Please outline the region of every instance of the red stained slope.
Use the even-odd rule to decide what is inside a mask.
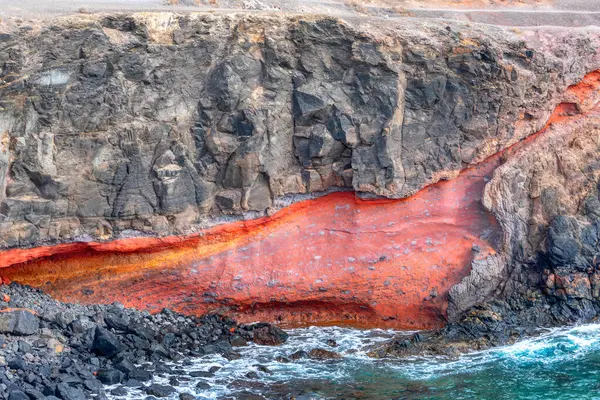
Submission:
[[[0,269],[3,277],[42,288],[61,300],[92,303],[119,301],[126,305],[153,310],[168,307],[185,313],[226,312],[241,321],[279,321],[287,325],[308,324],[343,324],[416,329],[438,327],[444,325],[448,290],[470,272],[470,263],[475,255],[482,258],[495,252],[490,243],[501,233],[495,219],[481,207],[481,197],[486,180],[500,163],[502,152],[475,167],[464,170],[456,179],[437,183],[404,200],[361,201],[351,193],[337,193],[291,205],[269,218],[233,223],[205,230],[201,236],[185,237],[122,239],[104,243],[76,243],[30,249],[16,249],[0,253]],[[600,83],[600,73],[591,73],[579,84],[569,89],[574,105],[559,105],[548,124],[567,123],[587,111]],[[535,135],[515,145],[520,148],[535,139]],[[474,244],[482,248],[478,254],[472,251]]]

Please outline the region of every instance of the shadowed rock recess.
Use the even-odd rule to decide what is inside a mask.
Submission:
[[[482,335],[517,324],[550,325],[595,317],[600,308],[600,201],[598,195],[600,74],[600,35],[596,29],[513,29],[455,22],[406,20],[381,23],[364,19],[348,22],[328,18],[232,14],[144,13],[67,17],[0,37],[0,277],[42,288],[59,299],[86,303],[119,301],[126,305],[157,311],[166,306],[187,314],[226,313],[242,321],[268,320],[287,324],[342,323],[376,327],[431,328],[449,325],[452,332]]]

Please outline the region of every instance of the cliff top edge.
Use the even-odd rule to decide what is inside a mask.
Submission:
[[[552,26],[557,27],[573,27],[600,26],[600,3],[595,0],[397,0],[331,0],[327,1],[307,0],[99,0],[59,0],[44,2],[36,0],[3,0],[0,12],[0,32],[9,32],[19,28],[45,23],[43,21],[63,16],[83,16],[102,13],[173,12],[182,13],[209,12],[219,14],[228,14],[242,12],[279,15],[300,14],[307,17],[313,15],[336,17],[348,20],[376,20],[378,24],[388,20],[392,23],[396,21],[435,19],[478,23],[501,26],[538,27]]]

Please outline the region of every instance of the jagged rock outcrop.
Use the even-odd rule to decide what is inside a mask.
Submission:
[[[275,207],[277,200],[287,195],[320,192],[333,188],[350,188],[365,196],[405,197],[438,180],[454,178],[463,167],[477,162],[541,128],[566,88],[598,65],[598,57],[589,53],[597,39],[591,32],[565,33],[517,33],[507,30],[436,23],[411,23],[401,27],[355,26],[331,19],[165,14],[68,18],[49,26],[13,34],[2,39],[1,114],[2,149],[0,159],[0,246],[7,248],[83,238],[110,239],[133,231],[163,235],[193,232],[225,215],[261,215]]]
[[[494,213],[502,227],[504,237],[502,252],[506,258],[498,279],[497,269],[491,268],[489,273],[481,274],[481,268],[474,268],[469,277],[450,290],[448,315],[452,323],[444,332],[446,338],[476,340],[478,346],[487,346],[515,340],[525,334],[535,333],[539,326],[553,326],[594,320],[600,311],[598,257],[600,246],[598,240],[598,156],[599,152],[598,129],[600,118],[600,82],[598,72],[591,72],[578,84],[567,89],[565,96],[566,102],[557,107],[545,129],[522,146],[507,154],[505,162],[495,170],[492,180],[485,187],[483,204]]]
[[[505,251],[510,262],[510,273],[503,282],[505,296],[517,297],[529,291],[543,296],[543,302],[549,302],[552,307],[567,307],[555,316],[558,323],[579,318],[589,319],[595,316],[598,309],[600,273],[598,269],[600,257],[598,185],[600,181],[600,149],[599,132],[600,74],[592,73],[587,76],[580,85],[569,88],[566,93],[574,102],[562,104],[563,116],[557,116],[540,137],[530,146],[519,151],[495,171],[493,178],[486,187],[483,200],[486,207],[495,214],[503,228]]]
[[[600,36],[596,30],[508,29],[483,25],[411,20],[374,26],[374,21],[343,22],[332,18],[161,13],[70,17],[0,37],[0,244],[4,277],[42,287],[63,299],[93,302],[118,299],[128,305],[156,309],[165,303],[186,313],[227,312],[235,316],[308,323],[332,320],[393,327],[436,327],[461,318],[470,307],[532,288],[560,300],[562,296],[597,297],[596,261],[597,157],[595,109],[598,71]],[[333,191],[352,191],[300,203],[293,203]],[[538,270],[541,260],[548,264],[542,275]]]

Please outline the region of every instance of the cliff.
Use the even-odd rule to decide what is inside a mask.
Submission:
[[[531,289],[566,302],[571,294],[560,278],[578,270],[589,281],[591,302],[597,290],[589,268],[595,268],[597,196],[597,97],[600,36],[595,28],[509,28],[435,20],[380,21],[364,19],[345,21],[323,17],[193,13],[143,13],[68,17],[0,36],[0,273],[1,277],[42,287],[63,300],[114,302],[151,309],[167,306],[186,313],[226,312],[242,320],[265,319],[290,323],[347,322],[372,326],[436,327],[460,318],[473,304]],[[543,286],[534,281],[547,259]]]

